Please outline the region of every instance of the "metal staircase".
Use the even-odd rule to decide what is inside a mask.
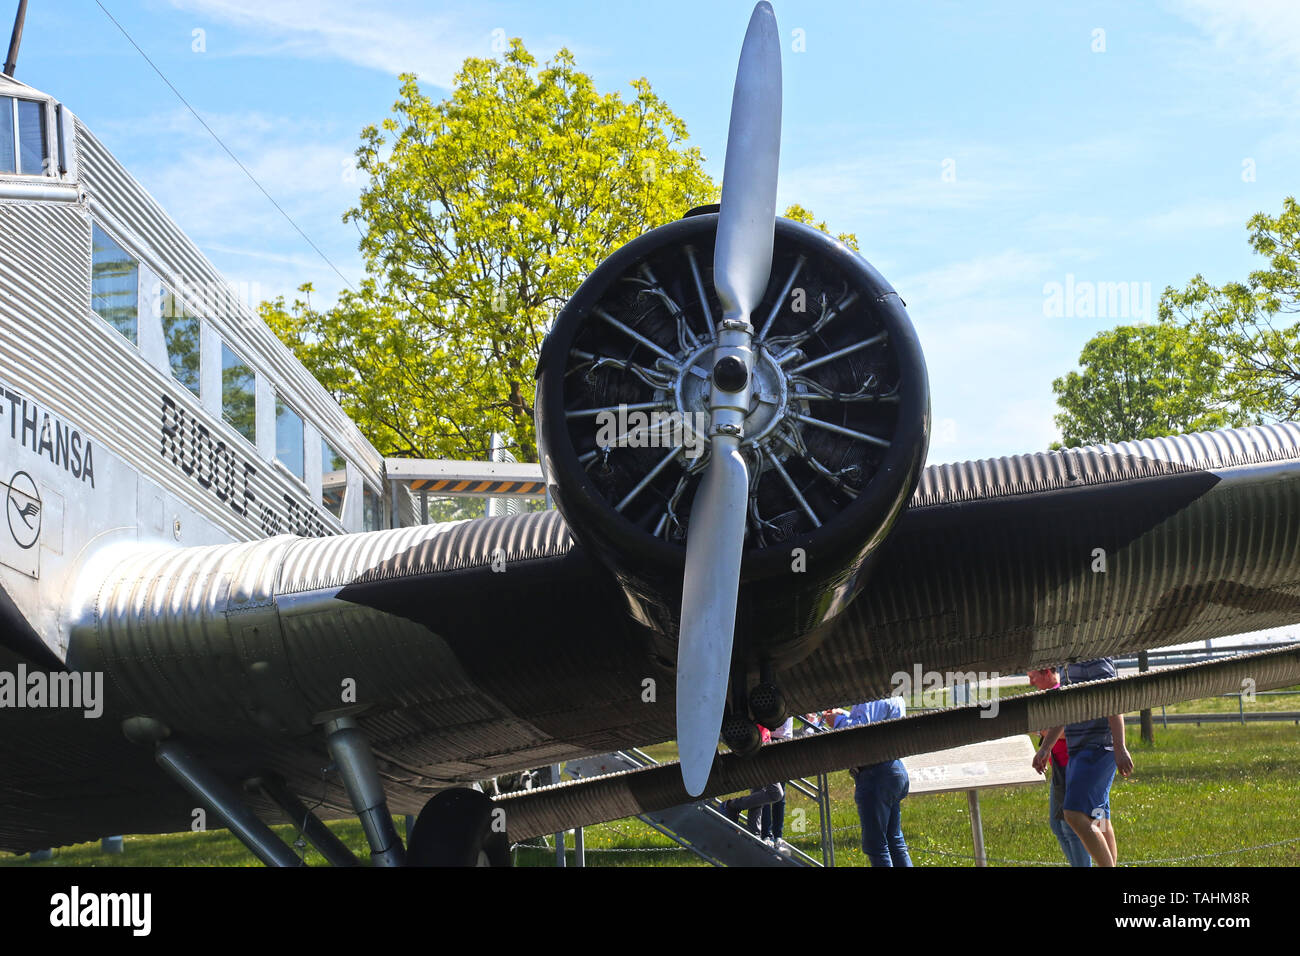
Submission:
[[[710,800],[637,816],[640,820],[715,866],[822,866],[820,862],[793,846],[785,844],[782,852],[730,820],[719,811],[720,803]],[[569,761],[564,767],[571,777],[586,778],[658,764],[653,758],[638,749]]]

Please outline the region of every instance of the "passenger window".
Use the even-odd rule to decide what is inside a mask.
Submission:
[[[14,100],[9,97],[0,97],[0,173],[16,173],[16,162],[17,150],[15,132]]]
[[[336,517],[341,519],[346,491],[347,477],[347,461],[333,449],[325,439],[321,439],[322,483],[322,506]]]
[[[188,312],[173,293],[163,289],[161,311],[163,332],[172,373],[175,379],[197,396],[200,394],[200,320]]]
[[[226,344],[222,342],[222,417],[250,442],[256,443],[256,403],[255,392],[256,378],[252,369]]]
[[[276,405],[276,457],[292,473],[301,479],[305,478],[304,457],[304,427],[302,418],[288,405],[277,396]]]
[[[138,296],[138,264],[125,250],[96,224],[92,224],[92,309],[103,319],[115,328],[133,344],[137,344]]]

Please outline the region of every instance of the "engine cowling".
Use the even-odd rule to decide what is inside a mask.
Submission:
[[[754,313],[754,397],[742,430],[751,479],[735,645],[742,660],[781,666],[808,653],[820,628],[844,609],[865,583],[870,564],[915,488],[924,464],[929,432],[929,391],[924,359],[902,300],[874,268],[846,245],[809,226],[777,218],[772,275],[763,303]],[[558,317],[539,359],[536,410],[543,466],[550,491],[576,538],[611,570],[627,596],[630,614],[651,636],[661,662],[671,667],[679,621],[686,537],[694,495],[707,462],[710,374],[727,374],[709,361],[715,325],[721,315],[712,277],[718,214],[702,210],[643,235],[615,252],[590,275]]]

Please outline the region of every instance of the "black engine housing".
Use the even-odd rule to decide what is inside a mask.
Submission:
[[[881,275],[854,250],[820,231],[787,219],[776,220],[772,275],[764,300],[754,314],[756,398],[746,425],[746,452],[751,474],[751,514],[743,559],[735,644],[740,661],[784,664],[800,658],[815,646],[818,630],[843,610],[865,583],[870,564],[914,490],[926,457],[929,429],[929,389],[924,360],[902,300]],[[718,215],[705,212],[665,225],[625,245],[597,267],[561,312],[541,351],[536,406],[540,450],[549,490],[576,539],[611,570],[626,596],[630,615],[647,630],[657,659],[667,667],[674,661],[690,504],[700,480],[684,450],[666,462],[672,447],[600,447],[595,409],[659,404],[667,414],[707,412],[707,340],[722,312],[713,287],[712,263]],[[658,465],[660,470],[649,484],[636,488]]]

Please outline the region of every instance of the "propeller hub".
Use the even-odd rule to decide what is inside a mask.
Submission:
[[[743,421],[744,447],[763,441],[783,420],[794,414],[808,412],[807,402],[800,400],[796,389],[791,387],[788,373],[762,345],[753,349],[753,367],[747,378],[734,393],[751,384],[747,408]],[[718,380],[718,366],[730,360],[743,368],[743,362],[732,356],[725,357],[714,364],[712,375],[707,370],[713,358],[713,346],[705,345],[686,357],[679,358],[682,368],[676,379],[671,399],[679,411],[690,416],[687,420],[706,423],[710,421],[711,383],[726,391],[726,386]],[[785,450],[782,446],[773,450],[784,458]]]
[[[744,363],[736,356],[725,356],[716,363],[713,370],[713,382],[719,388],[727,392],[741,392],[749,382],[748,372]]]

